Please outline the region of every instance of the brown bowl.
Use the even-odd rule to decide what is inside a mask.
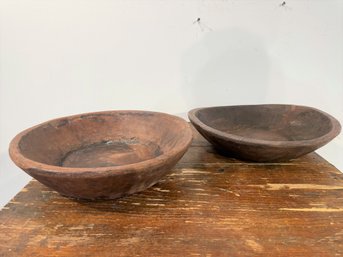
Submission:
[[[188,115],[190,120],[197,130],[210,142],[216,147],[222,151],[230,153],[238,158],[260,162],[274,162],[285,161],[296,158],[313,151],[329,142],[340,133],[341,127],[338,121],[327,113],[321,111],[310,107],[291,105],[279,105],[269,104],[267,105],[253,105],[229,106],[202,108],[191,110]]]
[[[84,114],[61,118],[49,121],[23,131],[14,138],[10,144],[9,152],[12,159],[15,164],[40,182],[66,196],[89,199],[106,198],[111,199],[134,193],[145,189],[153,185],[169,172],[186,151],[192,140],[192,132],[187,122],[178,117],[162,113],[142,111],[109,111]]]

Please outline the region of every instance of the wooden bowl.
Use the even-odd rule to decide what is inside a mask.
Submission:
[[[198,131],[210,142],[216,147],[222,151],[230,153],[238,158],[260,162],[274,162],[285,161],[296,158],[313,151],[329,142],[340,133],[341,127],[338,121],[328,114],[316,109],[304,106],[288,105],[271,105],[253,105],[229,106],[202,108],[194,109],[189,112],[189,119]]]
[[[187,122],[180,118],[167,114],[143,111],[110,111],[84,114],[61,118],[49,121],[23,131],[14,138],[10,144],[9,153],[15,164],[40,182],[66,196],[89,199],[107,198],[112,199],[137,192],[145,189],[153,185],[169,172],[186,151],[192,140],[192,132]]]

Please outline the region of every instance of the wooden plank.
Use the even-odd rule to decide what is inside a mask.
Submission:
[[[170,175],[148,190],[131,196],[112,201],[85,201],[66,198],[33,180],[8,204],[0,211],[0,256],[336,256],[343,255],[343,176],[338,170],[314,153],[288,163],[261,164],[244,162],[231,158],[221,156],[205,141],[196,133],[195,139],[191,148]]]

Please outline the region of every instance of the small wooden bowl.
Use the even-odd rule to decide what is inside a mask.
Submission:
[[[340,133],[341,127],[338,121],[328,114],[316,109],[304,106],[288,105],[278,105],[270,104],[268,105],[253,105],[229,106],[202,108],[191,110],[188,115],[190,120],[197,130],[210,142],[216,147],[222,151],[228,152],[237,157],[243,159],[261,162],[274,162],[287,161],[298,157],[313,151],[324,145],[330,141]]]
[[[178,117],[162,113],[142,111],[109,111],[84,114],[61,118],[46,122],[24,131],[17,135],[10,144],[9,153],[15,164],[40,182],[66,196],[89,199],[107,198],[112,199],[144,190],[157,182],[168,173],[186,151],[192,141],[192,132],[187,122]]]

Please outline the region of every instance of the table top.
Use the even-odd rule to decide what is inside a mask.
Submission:
[[[189,150],[173,170],[171,174],[154,186],[140,193],[116,200],[98,201],[77,200],[64,197],[33,180],[9,203],[0,211],[0,256],[192,256],[336,256],[343,255],[343,176],[337,169],[314,152],[289,163],[255,163],[243,162],[217,153],[207,141],[194,131],[194,140]]]

